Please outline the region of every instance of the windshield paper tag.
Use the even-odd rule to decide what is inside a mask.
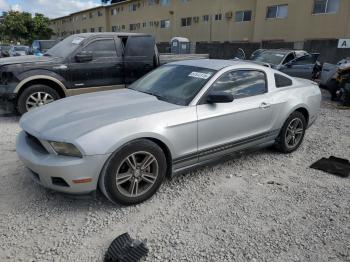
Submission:
[[[192,77],[204,79],[208,79],[211,75],[212,74],[207,73],[193,72],[191,73],[187,76]]]
[[[77,37],[72,40],[72,44],[75,44],[79,45],[84,39],[85,38]]]

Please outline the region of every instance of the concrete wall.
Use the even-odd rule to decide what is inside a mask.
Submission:
[[[236,53],[238,48],[242,48],[246,53],[248,58],[254,50],[261,48],[288,49],[293,49],[293,47],[297,45],[295,42],[272,42],[264,41],[266,42],[244,43],[196,43],[196,53],[208,53],[210,56],[210,58],[221,59],[232,59]],[[325,40],[308,40],[302,43],[302,49],[306,50],[312,53],[320,53],[319,60],[322,62],[335,63],[342,59],[350,56],[350,49],[337,49],[338,39],[327,39]]]

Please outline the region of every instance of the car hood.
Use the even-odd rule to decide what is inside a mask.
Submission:
[[[83,135],[92,131],[108,125],[127,120],[152,114],[180,108],[180,106],[158,100],[156,97],[129,89],[120,89],[122,90],[107,91],[81,95],[62,99],[31,111],[23,115],[20,122],[21,127],[27,132],[43,139],[58,141],[71,141]]]
[[[46,56],[38,56],[30,55],[26,55],[24,56],[18,56],[3,58],[0,59],[0,66],[7,65],[19,64],[36,63],[48,63],[57,59],[57,58],[50,57]]]

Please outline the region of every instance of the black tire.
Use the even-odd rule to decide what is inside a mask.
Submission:
[[[328,82],[327,87],[327,88],[329,92],[331,95],[331,99],[332,101],[336,101],[338,100],[337,93],[340,88],[336,80],[337,79],[332,79]]]
[[[53,101],[60,99],[60,96],[57,91],[50,87],[45,85],[40,84],[36,84],[28,87],[22,92],[18,98],[17,103],[17,108],[18,112],[22,115],[28,111],[27,108],[26,103],[28,98],[32,95],[39,92],[45,93],[50,95],[53,99]]]
[[[109,200],[115,203],[125,205],[134,205],[142,202],[153,196],[161,185],[166,175],[167,165],[165,154],[159,146],[153,142],[146,139],[140,139],[129,143],[124,146],[114,154],[107,164],[105,171],[104,173],[103,171],[99,181],[99,188]],[[137,152],[147,152],[155,157],[157,164],[158,174],[153,185],[149,186],[148,190],[142,194],[137,196],[126,196],[124,191],[117,186],[117,174],[119,170],[124,165],[126,158]],[[127,173],[132,172],[131,168]],[[139,183],[143,182],[141,178]],[[130,180],[130,184],[131,186],[132,180]],[[135,180],[134,177],[130,178]]]
[[[283,153],[290,153],[298,149],[302,142],[304,138],[307,125],[307,124],[306,120],[304,116],[301,112],[295,111],[288,118],[284,124],[280,132],[279,136],[277,140],[277,149]],[[294,123],[296,119],[300,120],[300,122],[302,125],[302,132],[300,138],[296,143],[295,145],[290,145],[288,144],[287,131],[289,126],[292,122]]]

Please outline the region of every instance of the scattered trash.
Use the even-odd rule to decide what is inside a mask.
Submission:
[[[230,174],[225,177],[228,179],[229,179],[233,177],[233,176],[234,175]]]
[[[310,168],[311,168],[327,172],[344,178],[349,177],[350,173],[350,164],[349,160],[336,157],[332,156],[327,159],[328,158],[323,158],[319,160],[310,166]]]
[[[146,245],[146,241],[143,241],[132,239],[128,233],[124,233],[116,238],[111,244],[106,253],[104,261],[107,262],[138,262],[142,258],[147,255],[149,251]]]
[[[260,175],[258,173],[254,173],[253,175],[252,173],[252,177],[255,177]]]

